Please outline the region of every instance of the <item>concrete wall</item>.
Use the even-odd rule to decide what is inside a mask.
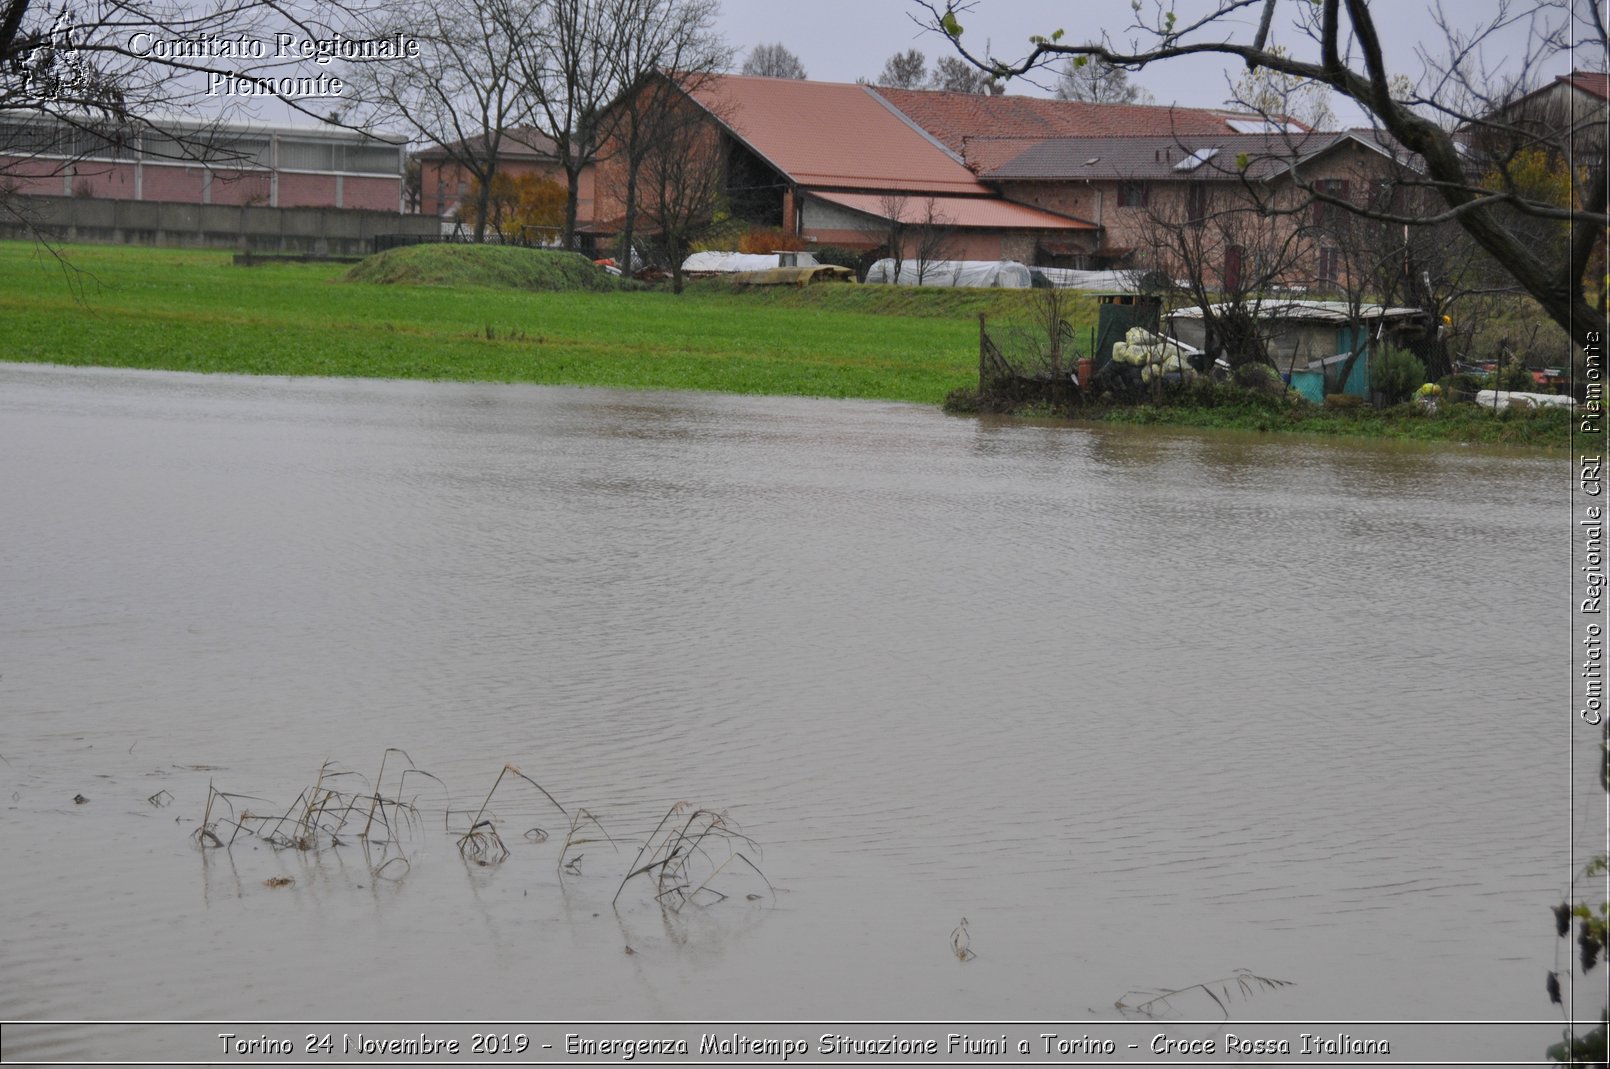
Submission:
[[[93,197],[30,196],[16,195],[8,202],[26,222],[0,216],[0,238],[31,239],[38,235],[65,242],[105,243],[211,247],[268,253],[309,253],[317,255],[369,255],[374,236],[396,234],[434,236],[439,232],[438,219],[390,212],[308,208],[282,208],[106,199]]]

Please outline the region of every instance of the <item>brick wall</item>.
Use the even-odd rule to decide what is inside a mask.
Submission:
[[[0,156],[0,181],[21,194],[47,196],[89,196],[137,201],[188,202],[196,204],[273,205],[275,195],[273,175],[265,171],[209,168],[200,165],[102,160],[15,159]],[[401,177],[281,171],[278,176],[278,207],[346,208],[398,212],[400,203]]]

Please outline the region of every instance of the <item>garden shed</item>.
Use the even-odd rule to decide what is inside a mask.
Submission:
[[[1348,302],[1305,300],[1264,301],[1256,310],[1271,354],[1281,372],[1302,395],[1320,403],[1326,393],[1345,393],[1367,398],[1370,389],[1368,367],[1370,355],[1384,344],[1405,347],[1424,330],[1425,314],[1417,308],[1362,305],[1356,311]],[[1181,308],[1167,315],[1170,336],[1219,356],[1201,307]],[[1361,343],[1366,355],[1354,365],[1345,382],[1334,381],[1345,366],[1347,357]]]

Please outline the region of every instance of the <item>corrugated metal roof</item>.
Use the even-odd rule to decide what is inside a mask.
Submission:
[[[964,153],[970,166],[979,166],[968,152],[968,142],[978,138],[1024,138],[1162,136],[1235,133],[1230,121],[1263,120],[1259,115],[1228,110],[1128,104],[1105,104],[1014,96],[1000,96],[878,87],[875,91],[956,152]]]
[[[990,193],[989,189],[939,145],[887,107],[863,85],[726,75],[709,78],[693,91],[694,98],[779,171],[799,185],[871,189],[897,189],[926,193]]]
[[[1285,299],[1269,299],[1253,305],[1253,311],[1262,319],[1304,321],[1341,324],[1351,321],[1351,306],[1347,302]],[[1423,314],[1420,309],[1405,307],[1387,307],[1371,304],[1359,305],[1359,318],[1365,320],[1414,316]],[[1203,317],[1203,309],[1193,306],[1178,309],[1168,314],[1169,319],[1199,319]],[[1228,307],[1224,305],[1213,305],[1216,312]]]
[[[1094,224],[1004,200],[972,197],[936,196],[933,200],[937,220],[947,227],[970,228],[1092,231],[1098,229]],[[808,195],[847,208],[883,219],[890,218],[891,212],[884,196],[874,193],[850,193],[815,190],[804,190]],[[908,222],[915,222],[927,212],[927,197],[910,197],[903,204],[903,212]]]

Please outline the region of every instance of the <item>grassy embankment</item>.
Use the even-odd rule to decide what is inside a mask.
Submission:
[[[935,291],[873,291],[845,285],[783,294],[735,294],[715,286],[682,294],[625,288],[608,281],[591,291],[533,261],[523,249],[408,249],[394,286],[347,280],[347,265],[284,262],[237,269],[226,252],[79,245],[62,249],[68,268],[33,244],[0,242],[0,360],[240,373],[474,380],[898,400],[937,404],[954,387],[976,380],[976,310],[1001,302],[1003,294],[968,294],[958,303]]]
[[[61,249],[66,264],[29,242],[0,242],[0,360],[212,372],[494,381],[894,400],[936,404],[957,387],[976,385],[977,315],[1012,316],[1031,298],[1024,293],[830,285],[733,291],[721,282],[694,287],[682,295],[621,285],[578,262],[571,271],[526,250],[432,246],[401,250],[358,266],[287,262],[237,269],[226,252],[80,245]],[[1178,426],[1565,447],[1570,420],[1561,411],[1493,415],[1462,405],[1431,417],[1414,410],[1334,412],[1219,390],[1181,403],[1085,407],[1075,418]],[[1093,298],[1078,295],[1073,324],[1081,339],[1096,317]]]
[[[1433,414],[1410,404],[1379,410],[1366,405],[1350,410],[1337,410],[1256,395],[1217,386],[1184,395],[1173,403],[1112,406],[1091,411],[1087,418],[1108,422],[1376,438],[1407,441],[1448,442],[1530,447],[1564,451],[1567,447],[1574,415],[1566,409],[1508,410],[1494,413],[1471,404],[1447,405]]]

